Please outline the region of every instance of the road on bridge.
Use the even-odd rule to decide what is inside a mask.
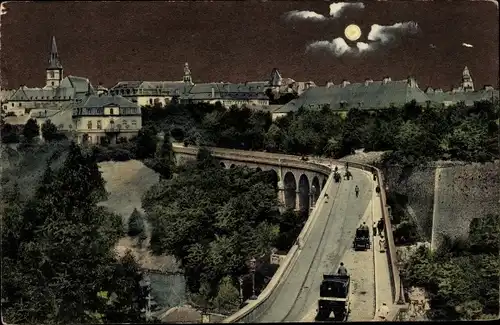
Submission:
[[[324,273],[335,273],[346,251],[351,249],[355,231],[363,218],[372,198],[372,182],[371,175],[363,171],[352,168],[353,180],[344,180],[339,184],[333,182],[328,193],[330,199],[325,202],[318,202],[319,214],[311,229],[310,234],[298,258],[289,274],[277,288],[277,295],[272,305],[254,322],[269,322],[300,321],[305,318],[311,313],[311,307],[316,304],[319,296],[319,287]],[[356,198],[354,188],[357,184],[360,190],[359,198]],[[349,269],[349,265],[345,266]]]

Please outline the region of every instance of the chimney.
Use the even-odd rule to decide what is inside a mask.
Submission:
[[[330,82],[327,82],[326,87],[329,88],[334,86],[334,83],[332,81],[328,81]]]
[[[389,82],[391,82],[391,78],[390,77],[386,77],[383,79],[383,83],[384,85],[388,83]]]
[[[342,87],[345,87],[350,84],[350,82],[346,80],[343,80],[342,83]]]
[[[213,86],[211,89],[211,98],[215,98],[215,91]]]
[[[373,80],[371,79],[366,79],[365,82],[365,86],[367,86],[373,83]]]

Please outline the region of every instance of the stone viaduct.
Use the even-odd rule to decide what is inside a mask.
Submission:
[[[274,155],[271,157],[264,152],[243,151],[239,150],[233,153],[231,149],[213,148],[209,148],[212,152],[213,156],[220,161],[221,166],[225,168],[234,168],[235,166],[242,165],[259,170],[272,172],[278,185],[279,200],[285,207],[308,212],[313,208],[319,196],[325,185],[331,170],[330,168],[323,165],[308,162],[304,162],[286,155]],[[173,147],[176,157],[177,164],[181,164],[187,160],[195,159],[199,148],[185,147],[175,144]]]

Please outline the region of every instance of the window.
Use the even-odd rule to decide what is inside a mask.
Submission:
[[[112,107],[110,110],[110,115],[113,115],[114,114],[114,110]]]
[[[98,120],[97,123],[97,129],[101,130],[102,128],[101,120]]]
[[[23,105],[20,103],[17,105],[20,107]]]
[[[136,120],[132,120],[132,126],[136,127],[137,125],[137,121]]]
[[[52,80],[51,85],[54,86],[54,82]]]
[[[150,97],[149,102],[149,104],[152,105],[153,103],[153,101]]]
[[[92,129],[92,121],[88,121],[88,129]]]
[[[122,124],[125,125],[127,124],[127,120],[123,119],[125,120],[122,120]]]
[[[13,107],[16,105],[13,103],[10,105]]]

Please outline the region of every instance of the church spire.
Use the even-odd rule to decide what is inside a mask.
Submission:
[[[474,86],[472,78],[470,74],[470,72],[467,66],[465,66],[465,67],[462,74],[462,84],[461,86],[464,91],[474,91]]]
[[[62,69],[62,65],[59,58],[58,53],[55,36],[53,36],[52,39],[50,56],[49,61],[49,69]]]
[[[184,72],[183,81],[186,83],[191,84],[193,83],[192,80],[191,72],[189,68],[189,64],[186,62],[184,66]]]
[[[46,70],[46,86],[44,87],[50,88],[59,87],[63,77],[63,68],[59,58],[58,53],[55,37],[53,36],[52,38],[50,55],[49,60],[49,64]]]

